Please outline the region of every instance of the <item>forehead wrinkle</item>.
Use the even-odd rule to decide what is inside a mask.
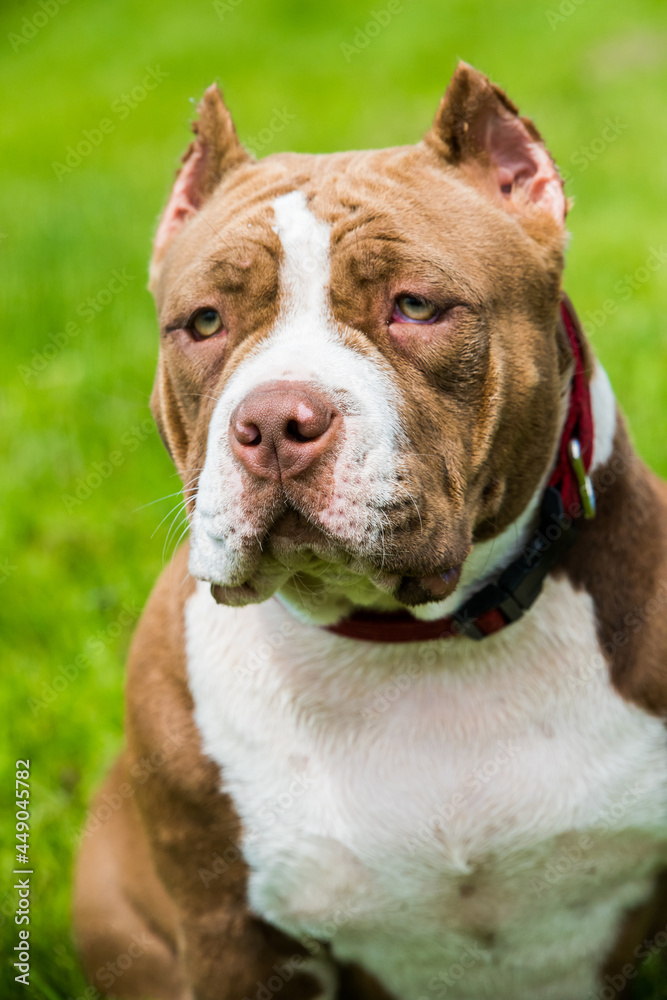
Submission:
[[[222,216],[224,222],[232,222],[242,218],[244,222],[250,221],[270,229],[272,224],[273,204],[276,199],[290,193],[296,188],[307,186],[311,179],[309,165],[314,157],[301,154],[274,154],[234,174],[217,188],[207,206],[213,215]]]
[[[229,242],[221,240],[223,246],[211,248],[208,254],[196,257],[187,265],[174,271],[167,287],[164,301],[160,301],[160,314],[180,313],[196,304],[196,299],[211,299],[210,293],[235,294],[249,292],[256,296],[262,289],[262,300],[266,301],[275,294],[268,291],[277,279],[280,256],[280,246],[271,240],[247,238],[240,244],[231,237]],[[218,251],[224,256],[217,256]]]
[[[480,290],[472,283],[460,264],[446,252],[427,254],[421,241],[402,236],[395,238],[348,231],[346,242],[340,241],[332,249],[336,256],[348,257],[349,265],[355,265],[363,270],[355,276],[362,281],[375,281],[395,278],[404,281],[409,280],[411,272],[415,279],[434,283],[449,291],[456,289],[472,304],[481,304],[484,297]]]
[[[488,275],[470,265],[480,251],[489,250],[482,245],[476,247],[476,226],[470,232],[469,219],[465,213],[425,209],[417,194],[407,198],[403,189],[399,198],[387,197],[386,191],[379,192],[380,185],[367,181],[362,187],[369,189],[358,199],[371,198],[372,202],[365,212],[351,210],[349,202],[354,186],[343,190],[339,184],[318,192],[314,197],[325,218],[331,218],[331,240],[332,258],[337,259],[342,254],[357,260],[367,272],[381,272],[385,268],[399,274],[413,267],[421,279],[444,283],[446,287],[456,286],[473,303],[481,303],[488,293]],[[471,281],[471,273],[480,276],[481,287]],[[377,180],[387,180],[379,174]]]
[[[256,239],[239,244],[233,244],[235,251],[227,256],[218,256],[214,253],[202,259],[208,264],[207,274],[212,277],[217,277],[225,274],[229,276],[238,275],[239,280],[249,273],[259,254],[265,254],[271,262],[276,263],[280,261],[280,249],[270,241]]]
[[[333,247],[345,242],[348,238],[376,240],[388,243],[404,244],[406,240],[403,234],[388,217],[384,217],[375,211],[371,216],[364,216],[359,213],[353,212],[346,206],[340,203],[342,207],[347,207],[347,211],[332,224],[331,241]],[[373,224],[377,224],[374,231],[366,232]],[[377,226],[383,227],[378,230]]]

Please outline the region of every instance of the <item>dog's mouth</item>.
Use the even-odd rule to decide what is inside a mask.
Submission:
[[[248,559],[246,579],[232,584],[211,583],[211,592],[217,603],[236,606],[264,601],[278,591],[291,595],[296,603],[311,609],[334,603],[337,608],[366,607],[385,611],[442,601],[454,592],[459,582],[463,562],[469,550],[468,545],[455,561],[448,559],[440,565],[413,567],[397,558],[395,554],[389,560],[384,552],[377,554],[353,552],[293,508],[286,508],[258,544],[258,551]]]

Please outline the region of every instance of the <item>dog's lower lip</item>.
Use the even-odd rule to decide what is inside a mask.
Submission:
[[[461,572],[461,566],[456,566],[450,568],[442,573],[436,573],[420,578],[419,582],[423,587],[435,596],[439,598],[443,598],[450,595],[458,584]]]
[[[226,605],[233,604],[246,603],[257,599],[257,593],[253,586],[247,583],[235,586],[225,586],[213,583],[210,588],[212,596],[217,603]]]

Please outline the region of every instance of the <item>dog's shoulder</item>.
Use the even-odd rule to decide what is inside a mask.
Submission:
[[[632,448],[624,422],[619,414],[611,455],[593,473],[593,483],[597,499],[597,516],[583,526],[580,539],[564,560],[563,569],[577,590],[585,590],[593,599],[601,648],[608,662],[612,682],[620,694],[653,714],[662,715],[667,711],[667,485],[650,471]]]

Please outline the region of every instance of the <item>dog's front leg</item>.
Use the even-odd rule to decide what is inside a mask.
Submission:
[[[251,914],[247,898],[248,869],[239,847],[240,837],[239,823],[229,797],[219,791],[218,769],[201,759],[187,775],[182,772],[176,756],[150,772],[136,786],[137,799],[144,821],[156,873],[174,904],[176,923],[174,934],[184,979],[194,1000],[260,1000],[280,990],[281,1000],[334,1000],[338,992],[334,966],[321,946],[314,957],[304,946]]]

